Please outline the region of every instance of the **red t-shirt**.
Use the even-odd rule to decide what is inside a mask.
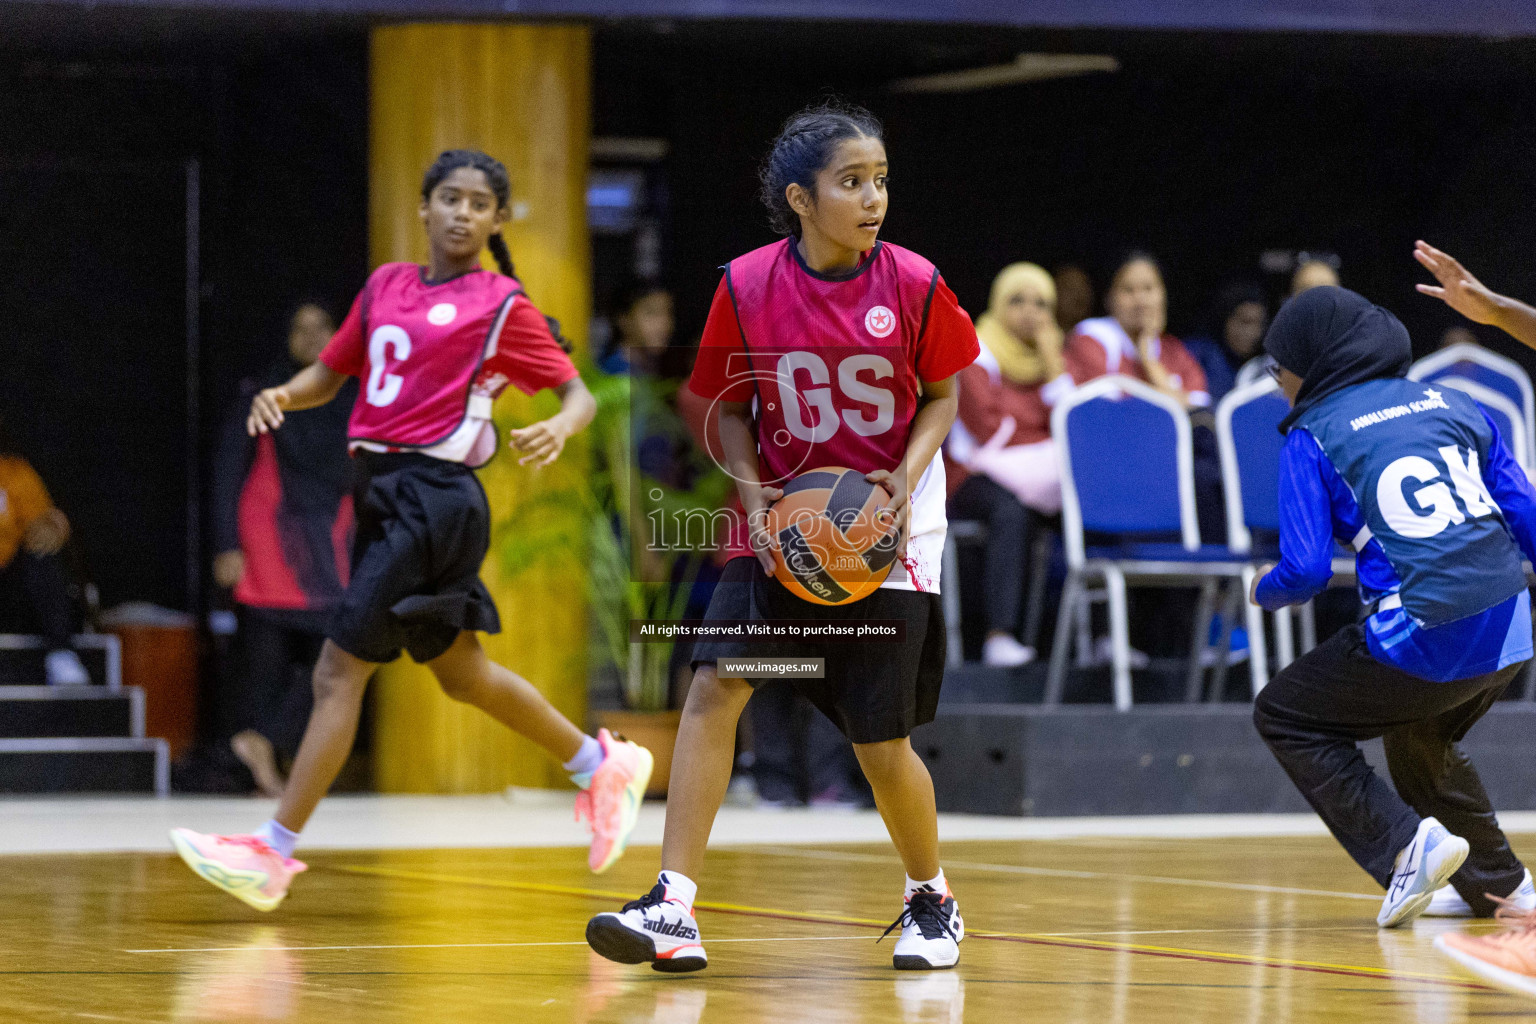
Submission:
[[[1121,374],[1145,381],[1149,378],[1135,345],[1116,321],[1108,317],[1086,320],[1078,324],[1063,353],[1067,368],[1076,382],[1081,384],[1108,374]],[[1209,406],[1211,402],[1203,367],[1176,337],[1165,333],[1155,343],[1154,356],[1167,372],[1171,383],[1185,391],[1193,406]]]
[[[490,453],[484,448],[492,401],[510,384],[527,394],[558,386],[578,375],[573,363],[551,334],[545,319],[513,279],[481,269],[441,282],[429,283],[417,264],[395,263],[379,267],[359,294],[339,330],[320,355],[321,362],[337,372],[364,379],[349,425],[352,447],[418,450],[446,459],[478,465],[495,450],[492,436]]]

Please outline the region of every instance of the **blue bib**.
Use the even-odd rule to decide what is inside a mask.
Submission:
[[[1400,596],[1404,610],[1423,627],[1439,626],[1492,608],[1527,588],[1519,549],[1481,477],[1495,435],[1474,400],[1460,391],[1399,378],[1371,380],[1339,391],[1307,411],[1295,424],[1312,435],[1353,492],[1370,532],[1381,545],[1402,582]],[[1367,538],[1355,538],[1358,549]]]

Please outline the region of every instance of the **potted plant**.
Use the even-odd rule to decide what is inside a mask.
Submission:
[[[620,672],[625,708],[594,712],[595,722],[650,749],[656,761],[648,794],[663,795],[666,789],[680,712],[671,708],[673,641],[631,642],[631,620],[677,619],[682,615],[701,566],[714,551],[706,530],[696,537],[677,530],[662,543],[651,536],[655,524],[694,515],[708,518],[722,503],[730,486],[727,476],[712,466],[697,466],[685,488],[654,479],[639,468],[633,442],[634,422],[676,432],[683,426],[666,403],[675,383],[601,373],[588,367],[583,374],[598,406],[588,433],[593,459],[591,471],[571,490],[545,496],[544,502],[562,505],[566,514],[558,517],[569,529],[572,506],[578,511],[587,550],[587,590],[593,659]],[[549,510],[529,505],[503,527],[498,544],[504,567],[512,573],[538,557],[552,523]]]

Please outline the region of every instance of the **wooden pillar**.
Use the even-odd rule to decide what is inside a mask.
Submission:
[[[521,279],[539,308],[562,321],[579,350],[584,344],[590,305],[590,259],[584,196],[590,132],[590,31],[578,25],[410,24],[375,28],[371,40],[370,250],[373,263],[425,260],[427,243],[418,217],[421,175],[441,150],[480,148],[504,162],[511,173],[513,217],[505,232]],[[577,437],[554,467],[536,471],[520,468],[506,448],[481,474],[493,511],[492,544],[483,575],[498,604],[504,632],[481,639],[492,658],[528,679],[579,725],[585,725],[587,679],[584,526],[578,499],[588,464],[585,438]],[[559,786],[565,775],[540,749],[473,708],[447,700],[426,670],[405,658],[382,669],[376,682],[375,783],[384,792],[453,793],[490,792],[509,785]],[[510,387],[495,406],[499,432],[547,416],[559,407],[551,394],[530,399]]]

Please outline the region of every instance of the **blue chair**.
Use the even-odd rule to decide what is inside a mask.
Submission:
[[[1531,466],[1531,454],[1527,432],[1520,410],[1509,398],[1502,393],[1466,378],[1454,376],[1437,377],[1434,383],[1462,391],[1472,397],[1495,424],[1517,463],[1529,473]]]
[[[1528,464],[1536,459],[1536,425],[1536,397],[1529,374],[1516,362],[1474,344],[1456,344],[1432,354],[1414,363],[1409,369],[1408,378],[1416,381],[1437,382],[1450,376],[1470,381],[1500,394],[1518,409],[1527,440],[1526,457]]]
[[[1132,705],[1126,588],[1129,583],[1187,586],[1240,577],[1247,566],[1223,545],[1201,545],[1195,503],[1191,426],[1185,409],[1176,401],[1132,377],[1106,376],[1078,388],[1052,411],[1052,431],[1062,469],[1063,505],[1062,521],[1067,567],[1044,702],[1059,704],[1065,682],[1069,639],[1075,616],[1086,616],[1088,601],[1099,597],[1086,587],[1090,580],[1102,580],[1109,611],[1115,708],[1124,712]],[[1199,646],[1190,653],[1197,663],[1205,639],[1196,625]],[[1090,547],[1087,533],[1096,535]]]
[[[1240,580],[1249,643],[1252,692],[1256,695],[1268,681],[1267,645],[1263,610],[1247,600],[1260,561],[1278,554],[1274,551],[1256,550],[1253,530],[1263,531],[1269,538],[1279,535],[1279,505],[1278,488],[1281,451],[1285,442],[1277,427],[1291,408],[1274,381],[1266,378],[1235,390],[1223,398],[1216,408],[1216,433],[1222,468],[1227,517],[1228,547],[1248,561]],[[1289,656],[1289,613],[1277,613],[1277,639],[1282,639],[1282,661]]]

